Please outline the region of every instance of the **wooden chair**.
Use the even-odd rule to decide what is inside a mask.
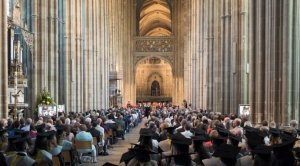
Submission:
[[[92,142],[90,141],[79,141],[75,140],[75,148],[77,152],[77,156],[79,161],[79,163],[81,163],[80,156],[79,154],[83,152],[80,151],[83,149],[86,151],[90,152],[94,151],[92,149]],[[91,154],[92,156],[92,153]]]
[[[60,161],[58,156],[53,156],[52,159],[53,166],[60,166],[60,164],[61,166]]]
[[[113,129],[109,129],[107,133],[106,132],[106,137],[109,141],[110,146],[111,145],[114,144],[114,138],[113,133]]]
[[[75,144],[76,151],[78,149],[91,149],[92,151],[92,145],[91,141],[77,141],[76,139]]]
[[[68,164],[72,165],[71,152],[72,151],[62,151],[62,155],[64,159],[64,163],[67,165]]]
[[[98,151],[99,147],[98,142],[96,137],[93,137],[93,145],[95,146],[96,150],[96,154],[98,154]]]

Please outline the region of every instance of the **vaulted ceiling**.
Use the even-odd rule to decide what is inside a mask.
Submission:
[[[171,13],[169,5],[166,1],[167,0],[145,0],[143,5],[140,11],[140,18],[139,25],[140,35],[143,36],[170,36],[171,34]]]

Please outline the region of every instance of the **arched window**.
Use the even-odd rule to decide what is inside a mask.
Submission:
[[[155,81],[152,82],[151,87],[151,96],[160,96],[160,87],[159,82],[155,80]]]

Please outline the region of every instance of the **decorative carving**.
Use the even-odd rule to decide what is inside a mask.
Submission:
[[[13,18],[13,23],[17,25],[17,26],[21,26],[22,21],[21,20],[21,13],[20,0],[17,0],[15,3],[15,5],[13,11],[13,16],[12,14]]]
[[[25,24],[25,29],[22,29],[22,34],[24,38],[24,40],[29,48],[32,53],[34,42],[34,37],[33,33],[32,33],[27,30],[27,26]]]
[[[173,48],[174,42],[172,38],[139,38],[141,39],[137,39],[135,45],[136,43],[136,52],[173,52]]]
[[[154,57],[153,57],[149,59],[149,64],[160,64],[161,63],[161,59]]]

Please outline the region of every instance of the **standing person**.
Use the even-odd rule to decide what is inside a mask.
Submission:
[[[145,118],[146,116],[148,120],[149,119],[150,111],[151,109],[149,104],[147,104],[147,106],[145,108]]]

